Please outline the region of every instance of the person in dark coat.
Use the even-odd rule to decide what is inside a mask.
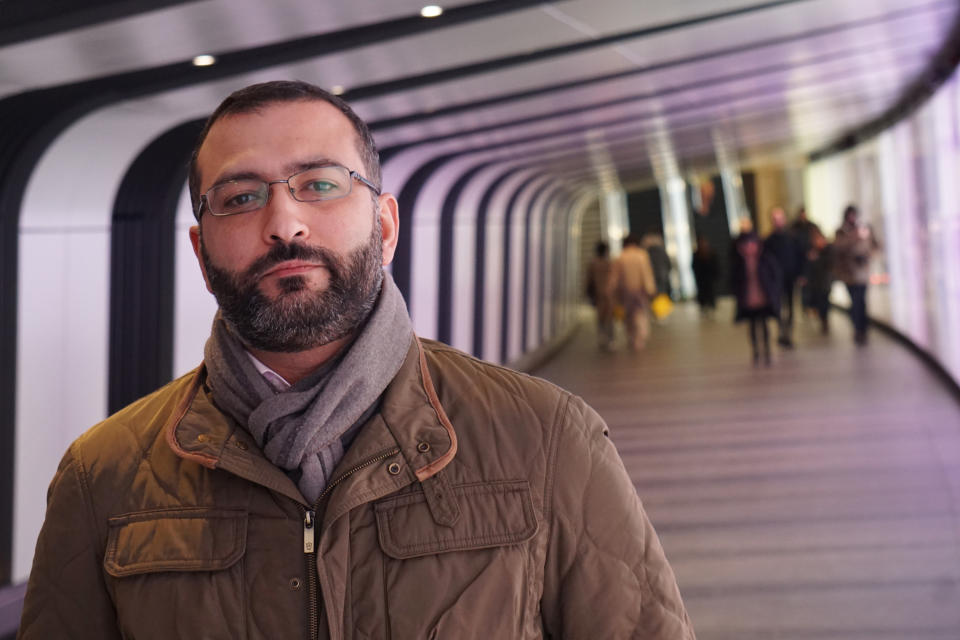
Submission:
[[[804,205],[800,205],[794,220],[789,227],[791,232],[800,244],[802,253],[806,256],[810,255],[815,235],[823,235],[818,225],[809,219]],[[804,274],[796,281],[800,288],[801,307],[804,312],[819,313],[813,300],[813,294]],[[805,275],[806,269],[805,265],[803,272]]]
[[[737,301],[735,322],[748,321],[753,361],[755,365],[760,362],[762,346],[762,357],[767,366],[771,363],[769,333],[766,318],[779,318],[780,306],[781,280],[782,276],[778,263],[753,231],[751,225],[744,225],[744,231],[735,239],[731,251],[731,287]]]
[[[668,295],[672,297],[671,276],[672,267],[670,258],[665,249],[662,236],[656,233],[648,233],[642,237],[641,246],[648,253],[653,270],[656,287],[656,292]]]
[[[786,214],[782,208],[776,207],[771,212],[771,219],[774,229],[764,241],[764,250],[776,260],[780,267],[781,280],[779,285],[782,304],[778,317],[779,331],[778,344],[788,349],[793,347],[792,332],[794,319],[793,306],[794,289],[797,280],[803,272],[805,257],[803,244],[798,240],[797,236],[787,228]]]
[[[697,240],[697,248],[693,255],[692,268],[697,288],[697,298],[701,311],[708,314],[716,309],[716,289],[715,285],[718,274],[718,263],[716,255],[705,235],[698,235]]]
[[[804,273],[805,287],[811,308],[815,309],[821,323],[821,332],[826,335],[829,331],[828,315],[830,306],[829,298],[834,280],[834,250],[820,231],[817,229],[811,232],[811,245],[807,255],[806,267]]]

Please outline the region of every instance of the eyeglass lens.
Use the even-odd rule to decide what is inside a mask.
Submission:
[[[352,180],[349,170],[343,167],[331,165],[310,169],[296,174],[284,181],[276,181],[287,183],[290,194],[297,200],[303,202],[312,202],[335,199],[347,196],[351,192]],[[230,215],[255,211],[265,206],[270,196],[269,183],[254,179],[242,179],[221,184],[207,192],[207,199],[210,210],[215,215]]]

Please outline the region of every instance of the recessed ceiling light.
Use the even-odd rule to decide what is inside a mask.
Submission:
[[[192,64],[196,66],[209,66],[215,64],[216,60],[214,56],[210,55],[198,55],[192,59]]]
[[[341,85],[334,85],[331,89],[331,93],[335,95],[341,95],[346,92],[345,91],[345,87]]]
[[[427,5],[422,8],[420,12],[421,16],[427,18],[431,18],[440,16],[443,12],[442,6],[434,5]]]

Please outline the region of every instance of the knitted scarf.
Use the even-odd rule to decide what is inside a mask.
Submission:
[[[366,323],[353,342],[344,349],[331,366],[323,366],[285,391],[275,392],[255,367],[244,347],[218,312],[205,348],[207,379],[217,406],[251,433],[269,460],[295,477],[299,471],[298,487],[310,503],[315,502],[330,480],[335,467],[345,454],[342,437],[377,401],[404,361],[413,335],[412,325],[402,296],[389,274],[385,273],[379,297]]]

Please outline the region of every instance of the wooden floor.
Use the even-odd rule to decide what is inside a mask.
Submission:
[[[664,325],[655,325],[647,349],[637,355],[624,349],[622,332],[613,353],[598,351],[593,326],[588,324],[558,356],[535,372],[583,396],[604,418],[668,553],[700,640],[958,640],[960,636],[960,406],[944,385],[908,349],[875,331],[867,348],[855,348],[846,316],[833,314],[831,335],[822,337],[810,320],[799,323],[796,351],[774,351],[772,367],[753,368],[745,326],[732,324],[730,307],[723,306],[714,320],[701,319],[695,306],[679,306]]]

